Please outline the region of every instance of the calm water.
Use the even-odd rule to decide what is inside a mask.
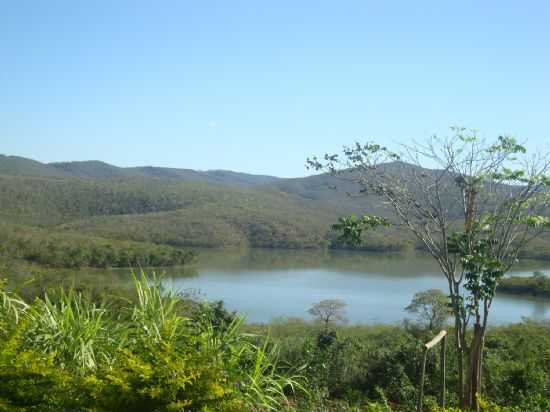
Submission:
[[[241,251],[219,251],[203,250],[198,264],[184,272],[178,271],[167,274],[166,285],[177,290],[193,290],[204,298],[211,300],[223,300],[228,308],[245,314],[250,322],[265,322],[281,317],[297,317],[308,318],[307,310],[312,304],[324,299],[341,299],[347,303],[347,315],[351,323],[393,323],[402,321],[407,315],[403,309],[416,292],[431,288],[440,288],[446,291],[446,282],[429,256],[414,254],[409,255],[344,252],[259,250]],[[514,297],[500,294],[493,304],[492,324],[520,321],[524,317],[538,319],[550,318],[550,300]],[[516,274],[528,275],[535,270],[550,271],[550,262],[522,262],[512,271]]]

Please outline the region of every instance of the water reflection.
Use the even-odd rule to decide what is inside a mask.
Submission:
[[[200,261],[194,267],[183,270],[179,269],[167,271],[166,286],[180,290],[191,288],[199,291],[209,299],[223,299],[229,308],[247,314],[249,320],[263,322],[278,317],[307,317],[307,309],[314,303],[322,299],[339,298],[347,303],[348,318],[354,323],[400,323],[405,316],[404,308],[416,292],[430,288],[446,289],[446,283],[431,257],[424,254],[385,254],[352,252],[257,250],[207,250],[201,252]],[[524,316],[540,320],[546,318],[550,304],[547,300],[500,295],[495,301],[492,319],[492,324],[520,321]],[[548,262],[525,261],[514,267],[513,274],[528,275],[536,270],[546,271],[550,266]]]
[[[550,306],[549,302],[545,300],[539,299],[538,299],[533,302],[533,313],[531,317],[535,319],[542,319],[546,318],[547,313]]]

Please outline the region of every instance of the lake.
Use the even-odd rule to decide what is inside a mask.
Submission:
[[[408,315],[403,308],[408,305],[416,292],[432,288],[439,288],[445,291],[448,285],[430,256],[418,253],[404,254],[388,254],[361,252],[329,251],[295,251],[254,249],[241,251],[213,250],[202,250],[197,264],[189,268],[168,271],[164,282],[167,287],[178,290],[192,290],[202,298],[210,300],[223,300],[227,308],[245,314],[248,322],[266,322],[283,317],[298,317],[308,319],[307,309],[313,304],[324,299],[340,299],[347,303],[346,311],[350,323],[399,323]],[[550,300],[520,297],[501,294],[495,300],[490,320],[493,325],[519,321],[524,317],[540,320],[550,317]],[[550,271],[550,262],[527,261],[519,263],[510,273],[529,276],[534,270]]]

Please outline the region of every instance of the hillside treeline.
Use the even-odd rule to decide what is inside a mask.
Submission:
[[[117,249],[114,241],[132,241],[146,244],[144,256],[151,256],[152,244],[184,248],[214,247],[219,248],[278,248],[291,249],[322,248],[349,249],[349,245],[340,242],[330,228],[342,215],[364,211],[383,215],[387,211],[383,204],[371,197],[348,196],[345,192],[357,189],[352,185],[345,185],[339,190],[331,190],[329,186],[336,183],[335,178],[323,175],[297,179],[277,179],[272,181],[264,176],[245,175],[226,172],[221,174],[224,184],[219,184],[219,173],[200,174],[202,181],[188,174],[194,171],[166,170],[159,177],[127,175],[127,171],[108,177],[114,166],[93,162],[82,164],[67,164],[74,175],[60,176],[52,175],[51,166],[19,158],[17,166],[4,162],[4,174],[0,174],[0,222],[27,227],[43,228],[55,235],[55,242],[46,242],[52,253],[34,253],[33,261],[57,264],[103,266],[101,254],[114,266],[137,260],[136,245],[123,247],[124,251],[114,253],[100,245],[113,241],[112,249]],[[404,231],[394,228],[366,233],[361,249],[370,251],[393,252],[422,248],[418,241]],[[550,259],[550,236],[542,236],[522,252],[522,258]],[[163,258],[141,258],[145,262],[182,262],[178,256],[169,257],[168,249],[152,251]],[[75,235],[93,238],[86,242],[77,242],[87,250],[81,253],[70,246]],[[44,249],[47,247],[23,245],[28,249]],[[103,176],[98,178],[77,176]]]
[[[196,253],[190,250],[144,242],[136,242],[115,240],[64,232],[59,233],[37,228],[26,227],[19,225],[0,224],[0,258],[13,260],[18,259],[41,265],[58,268],[71,268],[92,267],[96,268],[119,267],[172,266],[189,264],[195,260]]]
[[[550,298],[550,277],[547,276],[540,272],[536,272],[531,276],[527,277],[521,276],[513,276],[502,279],[497,287],[498,291],[512,294],[536,297]]]
[[[243,188],[227,188],[206,183],[182,182],[160,179],[137,178],[102,181],[72,178],[44,178],[9,176],[0,176],[0,219],[34,226],[55,227],[59,231],[77,231],[82,234],[106,236],[111,238],[153,242],[181,246],[200,246],[211,247],[236,246],[298,248],[322,247],[326,245],[327,225],[338,216],[335,212],[313,207],[310,203],[284,194]]]

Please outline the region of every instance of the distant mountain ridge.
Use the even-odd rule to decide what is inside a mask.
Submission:
[[[242,187],[286,194],[292,197],[316,203],[321,208],[335,210],[341,215],[354,213],[359,214],[367,212],[385,216],[389,213],[387,207],[375,196],[358,195],[361,188],[357,183],[328,174],[320,174],[296,178],[281,178],[273,176],[251,174],[225,170],[213,170],[201,171],[190,169],[149,166],[127,167],[120,167],[98,160],[45,163],[21,157],[0,155],[0,174],[33,177],[41,177],[76,178],[94,180],[151,178],[166,182],[192,182],[205,183],[228,187]],[[403,169],[416,168],[401,161],[386,165],[395,173],[401,173]],[[423,172],[434,172],[424,168]]]
[[[43,163],[31,159],[15,156],[0,155],[0,175],[55,178],[75,178],[97,180],[116,179],[149,178],[159,179],[164,181],[199,182],[225,186],[245,187],[278,192],[310,201],[315,201],[320,207],[339,210],[341,214],[364,213],[367,202],[371,213],[386,214],[378,200],[374,198],[365,203],[365,196],[350,196],[349,193],[357,193],[359,188],[357,184],[343,181],[336,177],[325,174],[296,178],[281,178],[273,176],[252,174],[225,170],[211,170],[203,171],[181,168],[172,168],[152,166],[120,167],[98,160]],[[330,189],[338,186],[338,190]]]
[[[246,186],[264,185],[278,181],[280,178],[272,176],[251,174],[224,170],[215,170],[199,171],[191,169],[158,167],[152,166],[128,167],[118,167],[105,162],[96,160],[46,163],[39,162],[35,160],[17,156],[0,155],[0,174],[42,177],[73,177],[95,179],[126,178],[133,177],[149,177],[173,179],[179,179],[187,181],[201,181],[213,183]]]

